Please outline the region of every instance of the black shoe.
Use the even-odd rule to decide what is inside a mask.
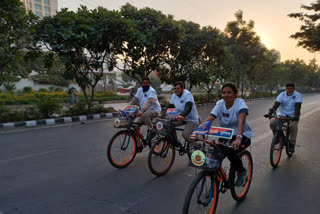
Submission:
[[[141,153],[143,149],[143,146],[140,146],[136,148],[136,153]]]
[[[151,140],[156,136],[156,132],[154,130],[150,130],[152,131],[149,131],[147,136],[146,143],[146,144],[150,144]]]

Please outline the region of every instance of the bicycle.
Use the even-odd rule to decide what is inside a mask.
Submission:
[[[208,141],[204,139],[196,139],[203,142],[200,150],[196,150],[192,155],[192,162],[196,168],[203,169],[195,177],[190,185],[185,198],[183,206],[183,214],[194,213],[208,213],[213,214],[216,210],[220,192],[224,193],[229,189],[231,190],[231,194],[234,200],[240,202],[244,200],[249,190],[251,184],[253,172],[253,163],[251,153],[247,150],[243,150],[238,154],[241,159],[248,176],[243,185],[238,187],[234,185],[234,180],[237,179],[238,173],[235,169],[229,169],[229,177],[222,166],[222,162],[226,156],[226,149],[232,149],[231,145],[232,139],[220,139],[216,141]],[[209,129],[214,129],[218,127],[212,127]]]
[[[290,132],[290,123],[292,119],[288,117],[284,118],[280,117],[275,114],[271,115],[271,116],[267,114],[263,116],[271,120],[272,118],[276,119],[278,123],[277,130],[273,137],[270,149],[270,162],[273,168],[277,168],[280,161],[281,156],[283,147],[285,147],[286,153],[288,157],[290,157],[294,154],[292,152],[295,147],[295,143],[291,142],[290,142],[289,138]]]
[[[175,158],[175,151],[178,151],[179,155],[183,156],[186,152],[189,158],[194,149],[186,140],[182,144],[179,140],[177,136],[176,131],[182,131],[185,129],[175,127],[174,122],[176,118],[174,115],[177,115],[177,109],[171,109],[169,108],[164,116],[174,116],[169,119],[161,118],[156,118],[154,125],[154,130],[157,134],[157,136],[153,142],[151,149],[149,150],[148,159],[148,166],[150,170],[153,174],[157,176],[161,176],[167,173],[171,168],[174,162]]]
[[[109,161],[111,165],[117,168],[124,168],[128,166],[134,159],[137,153],[142,152],[143,148],[144,148],[148,145],[150,148],[150,142],[146,142],[150,133],[148,131],[146,138],[142,135],[140,131],[136,127],[135,125],[142,125],[142,124],[134,122],[134,120],[138,111],[138,106],[127,106],[124,111],[119,110],[121,117],[115,119],[114,126],[115,128],[119,128],[123,129],[113,135],[109,142],[107,149],[107,156]],[[140,141],[143,147],[138,147],[138,141]]]

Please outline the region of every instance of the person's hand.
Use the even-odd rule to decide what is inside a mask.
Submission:
[[[180,115],[175,118],[178,120],[184,120],[184,117],[181,115]]]
[[[136,114],[137,117],[141,117],[143,113],[144,112],[140,111],[137,113]]]
[[[239,138],[237,137],[235,141],[233,141],[231,145],[234,150],[240,149],[239,148],[241,144],[241,138]]]

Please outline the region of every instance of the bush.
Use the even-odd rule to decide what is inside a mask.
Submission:
[[[37,91],[42,92],[48,92],[48,90],[44,88],[41,88]]]
[[[38,101],[36,105],[39,110],[39,111],[43,117],[44,118],[48,118],[52,116],[54,113],[59,114],[62,107],[63,106],[60,106],[58,102],[54,99],[41,99],[39,103]]]
[[[32,87],[24,87],[23,89],[23,93],[28,93],[32,92],[33,88],[32,90]]]

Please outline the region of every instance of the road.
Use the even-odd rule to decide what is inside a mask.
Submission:
[[[153,176],[147,166],[147,150],[140,153],[128,168],[120,170],[113,168],[106,160],[106,146],[108,141],[116,131],[111,120],[106,120],[97,122],[22,130],[0,134],[0,214],[33,213],[100,214],[125,214],[129,213],[150,214],[175,214],[180,213],[187,189],[195,174],[195,169],[188,166],[187,157],[177,155],[174,165],[167,175],[160,177]],[[261,116],[273,105],[273,99],[259,99],[248,102],[249,112],[248,120],[253,130],[253,144],[250,149],[253,156],[254,166],[254,176],[250,190],[245,201],[238,205],[231,197],[230,191],[220,196],[216,213],[247,213],[258,213],[262,214],[277,213],[303,213],[314,214],[319,213],[318,192],[320,188],[320,160],[319,156],[320,146],[317,134],[320,123],[320,94],[310,94],[303,97],[302,113],[297,142],[300,146],[292,158],[287,158],[284,151],[278,169],[272,169],[269,162],[269,150],[272,137],[268,120]],[[208,115],[212,107],[200,108],[199,113],[203,118]]]

